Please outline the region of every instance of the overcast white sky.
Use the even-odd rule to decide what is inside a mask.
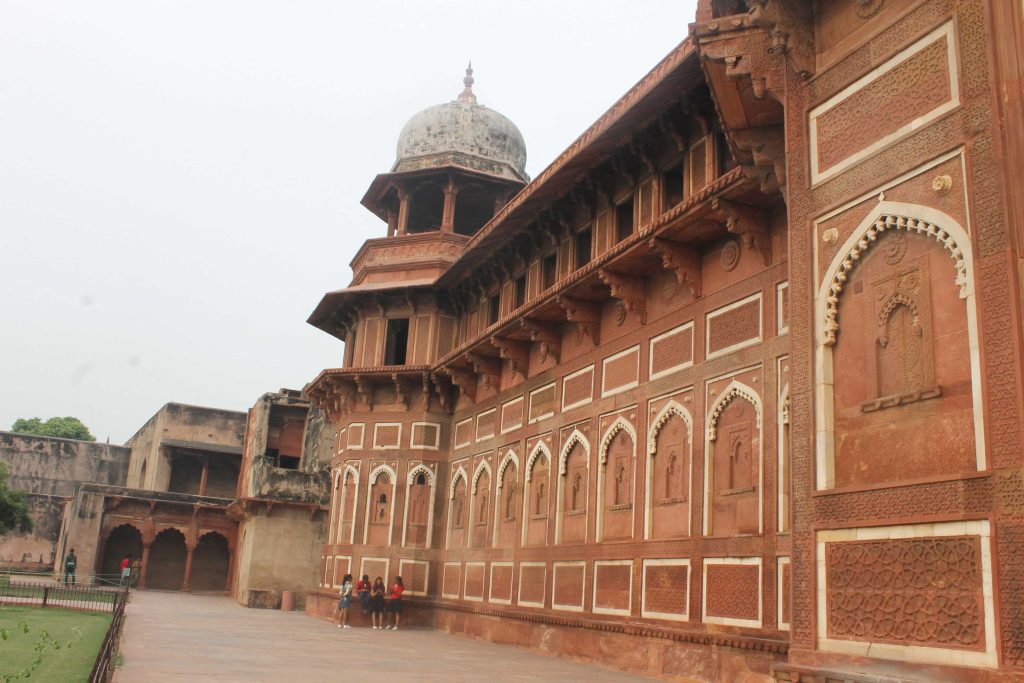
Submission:
[[[696,0],[566,0],[335,2],[0,0],[0,402],[0,430],[19,417],[76,415],[101,439],[121,444],[168,400],[244,411],[265,391],[303,387],[321,368],[340,366],[342,343],[304,322],[325,291],[344,287],[352,277],[348,264],[363,239],[384,235],[385,226],[358,203],[375,174],[391,169],[398,132],[413,113],[458,95],[467,59],[473,59],[478,100],[512,119],[525,135],[530,176],[535,176],[611,104],[686,36]]]

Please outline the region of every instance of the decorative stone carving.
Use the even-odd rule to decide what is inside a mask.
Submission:
[[[721,395],[715,401],[713,409],[708,420],[708,440],[714,442],[717,438],[717,426],[718,420],[728,405],[734,398],[739,397],[747,401],[755,408],[756,416],[756,427],[761,428],[761,410],[759,398],[752,392],[740,385],[734,383]]]
[[[826,301],[823,345],[834,346],[839,328],[838,317],[838,307],[839,299],[849,275],[861,257],[879,238],[880,234],[888,230],[896,230],[911,231],[932,237],[944,246],[954,261],[956,273],[956,283],[960,288],[960,298],[966,298],[968,293],[968,281],[967,264],[960,248],[952,237],[940,227],[926,221],[888,214],[881,215],[861,238],[852,247],[846,255],[830,283]]]

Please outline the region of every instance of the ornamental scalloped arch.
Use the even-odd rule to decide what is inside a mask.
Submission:
[[[496,488],[500,490],[503,486],[505,473],[510,463],[515,465],[517,472],[520,467],[519,459],[514,450],[510,449],[503,458],[497,470],[496,481]]]
[[[838,250],[826,270],[815,301],[815,337],[816,371],[815,380],[816,450],[816,490],[822,490],[834,487],[834,438],[823,407],[833,402],[833,387],[831,379],[832,352],[839,330],[838,305],[847,281],[861,258],[886,232],[896,230],[933,238],[941,244],[954,262],[955,277],[954,283],[959,289],[959,296],[966,302],[968,343],[971,353],[971,381],[974,418],[976,464],[979,471],[986,470],[984,411],[981,394],[981,370],[978,351],[980,349],[974,279],[973,245],[970,236],[957,220],[937,209],[913,203],[879,201],[869,212]]]
[[[831,262],[818,295],[818,343],[828,346],[834,345],[839,331],[838,304],[846,282],[863,255],[887,232],[895,230],[932,237],[948,251],[956,270],[955,283],[960,289],[960,299],[966,299],[974,293],[972,269],[973,261],[970,238],[954,219],[940,211],[925,206],[882,201],[847,239]]]
[[[407,479],[407,486],[410,486],[414,484],[416,475],[422,472],[426,476],[429,486],[433,488],[435,484],[435,476],[432,470],[424,464],[421,463],[412,468],[409,473]]]
[[[707,435],[708,441],[713,442],[717,439],[717,422],[730,402],[736,398],[742,398],[754,406],[756,415],[756,425],[759,430],[762,425],[762,408],[760,398],[752,388],[734,379],[712,404],[708,418]]]
[[[605,432],[600,442],[599,449],[599,463],[602,465],[606,464],[608,452],[612,441],[619,432],[624,431],[631,437],[632,443],[632,455],[635,459],[636,454],[637,434],[635,428],[621,414],[608,428]]]
[[[587,457],[587,462],[589,467],[590,446],[585,437],[578,429],[574,429],[560,452],[559,461],[559,474],[564,476],[567,472],[567,459],[573,447],[577,444],[582,445]]]
[[[543,441],[538,441],[537,445],[533,449],[527,461],[525,472],[525,482],[529,483],[531,480],[533,467],[538,457],[543,454],[550,465],[552,457],[549,449]]]
[[[359,480],[359,470],[350,464],[346,464],[342,471],[342,479],[341,477],[342,484],[347,484],[349,480],[349,476],[351,475],[353,483],[358,486]]]
[[[457,469],[455,474],[452,479],[452,482],[450,486],[449,499],[454,499],[456,487],[460,478],[464,481],[463,482],[468,484],[468,476],[463,466],[460,465]]]
[[[674,415],[679,416],[687,426],[687,442],[692,446],[692,439],[693,421],[692,416],[688,410],[681,404],[674,400],[670,400],[659,412],[651,424],[648,441],[648,455],[654,455],[657,450],[657,438],[661,430],[668,421]]]
[[[375,468],[370,474],[368,478],[369,486],[371,487],[375,485],[379,477],[383,473],[388,473],[391,479],[391,484],[394,486],[397,481],[397,474],[393,468],[386,464],[382,464]]]
[[[485,460],[481,460],[473,474],[471,491],[472,490],[473,495],[477,494],[478,482],[485,470],[489,477],[493,474],[489,463]]]

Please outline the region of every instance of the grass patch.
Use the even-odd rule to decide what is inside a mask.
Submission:
[[[45,632],[61,647],[57,650],[47,641],[43,649],[42,662],[32,671],[31,680],[69,683],[86,682],[112,619],[112,614],[99,612],[85,612],[57,609],[14,606],[0,606],[0,629],[7,629],[8,640],[0,640],[0,681],[7,674],[14,674],[31,665],[37,654],[35,648]],[[30,628],[26,634],[19,626],[19,622],[26,622]]]

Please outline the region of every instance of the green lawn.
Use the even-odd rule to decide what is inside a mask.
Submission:
[[[32,672],[30,680],[38,682],[71,683],[87,681],[112,617],[111,613],[81,612],[59,609],[12,606],[0,606],[0,629],[8,629],[8,640],[0,640],[0,682],[5,674],[16,674],[32,663],[36,654],[34,648],[45,630],[60,646],[60,650],[48,645],[44,648],[42,662]],[[28,623],[30,630],[26,634],[18,625],[23,621]]]

